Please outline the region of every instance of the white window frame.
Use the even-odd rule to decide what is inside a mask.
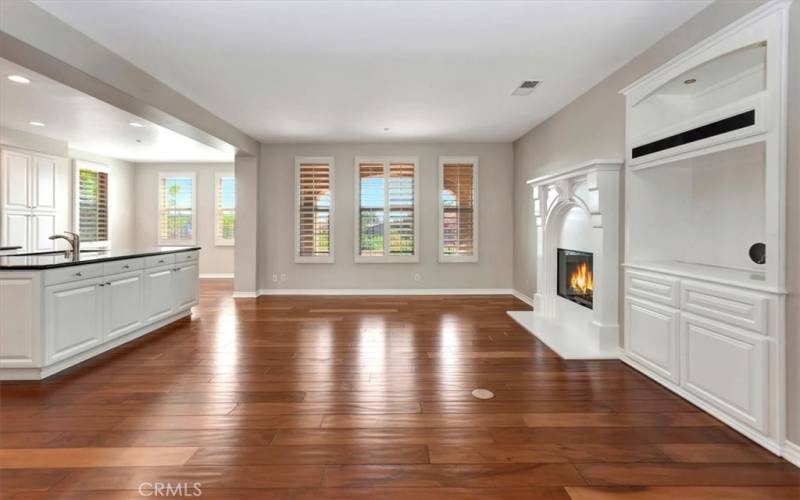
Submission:
[[[219,189],[220,183],[223,178],[234,178],[234,186],[236,186],[235,171],[227,170],[215,171],[214,190],[214,230],[215,246],[235,246],[235,235],[233,239],[224,239],[220,237],[220,229],[219,225],[221,208],[220,210]],[[234,208],[234,217],[238,216],[236,206],[235,205]]]
[[[86,248],[111,248],[112,234],[111,213],[112,203],[110,193],[111,178],[110,169],[107,165],[76,159],[73,162],[73,232],[80,234],[80,171],[85,170],[106,173],[108,177],[108,194],[107,221],[108,225],[107,230],[107,240],[94,242],[81,242],[81,247]]]
[[[478,262],[479,246],[479,158],[475,156],[439,156],[439,162],[438,173],[439,179],[437,197],[438,195],[439,257],[439,263],[473,263]],[[465,163],[473,164],[473,255],[444,255],[444,206],[442,194],[444,190],[444,164]]]
[[[419,182],[419,158],[415,156],[364,156],[355,158],[354,167],[354,263],[419,263],[419,231],[421,220],[421,212],[419,202],[420,187]],[[414,163],[414,256],[392,256],[388,254],[389,250],[388,224],[389,216],[389,200],[388,193],[389,187],[388,168],[391,163]],[[360,182],[359,167],[360,163],[383,163],[385,180],[384,187],[384,256],[360,256]]]
[[[198,228],[196,223],[197,219],[197,179],[196,172],[192,171],[175,171],[171,172],[159,172],[158,176],[157,191],[157,229],[158,246],[185,246],[196,245]],[[189,240],[165,240],[161,238],[161,234],[160,227],[161,223],[162,203],[161,185],[163,180],[170,177],[183,177],[192,179],[192,213],[191,217],[192,229],[192,238]]]
[[[293,201],[294,207],[294,263],[335,263],[335,257],[335,159],[331,156],[305,156],[303,157],[295,157],[295,185]],[[300,212],[299,208],[300,186],[300,165],[304,163],[326,163],[329,165],[330,177],[330,195],[331,201],[329,215],[329,243],[330,255],[324,256],[300,256]]]

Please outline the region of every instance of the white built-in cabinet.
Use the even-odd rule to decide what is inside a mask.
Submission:
[[[55,243],[47,237],[66,228],[69,209],[69,202],[67,198],[69,178],[68,171],[68,163],[66,159],[38,153],[4,147],[0,153],[0,240],[0,246],[19,246],[28,251],[46,251],[55,249]]]
[[[786,244],[785,229],[787,15],[790,2],[770,2],[623,90],[626,100],[626,214],[624,273],[625,290],[623,360],[777,454],[783,454],[786,422],[785,391]],[[751,258],[751,244],[765,245],[765,260]]]
[[[170,254],[56,268],[39,271],[0,271],[0,379],[36,379],[48,376],[106,350],[158,328],[188,313],[198,301],[198,251],[185,251]]]

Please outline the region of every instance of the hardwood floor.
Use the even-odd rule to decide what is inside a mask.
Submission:
[[[564,361],[513,322],[504,311],[527,307],[511,296],[389,297],[265,297],[233,301],[229,281],[211,280],[201,284],[201,302],[192,317],[43,382],[3,383],[0,387],[0,498],[140,499],[139,486],[161,483],[190,488],[198,482],[204,498],[327,499],[394,499],[687,500],[800,500],[800,470],[772,455],[625,365],[611,361]],[[479,386],[495,392],[494,400],[476,400],[470,392]]]

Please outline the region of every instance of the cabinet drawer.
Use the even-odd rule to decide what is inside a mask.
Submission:
[[[678,307],[679,303],[679,279],[667,276],[643,272],[627,270],[625,275],[627,294],[674,307]]]
[[[149,268],[154,267],[172,264],[175,262],[175,254],[166,254],[162,255],[158,255],[147,257],[145,259],[145,267]]]
[[[768,392],[768,338],[741,329],[684,312],[681,316],[681,385],[688,391],[718,408],[727,414],[762,432],[766,429]]]
[[[108,262],[104,263],[104,274],[107,275],[139,270],[143,268],[143,259],[139,258],[137,259],[130,259]]]
[[[196,262],[199,257],[199,252],[195,251],[191,251],[187,252],[182,252],[174,254],[175,256],[175,263],[190,262]]]
[[[767,332],[767,310],[768,298],[747,292],[741,292],[712,285],[688,281],[684,281],[681,288],[681,310],[693,313],[740,327],[752,330],[763,334]]]
[[[103,275],[103,263],[91,264],[75,266],[71,266],[57,269],[47,270],[44,275],[44,282],[45,286],[77,281],[97,277]]]

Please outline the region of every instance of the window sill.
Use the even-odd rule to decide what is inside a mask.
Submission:
[[[294,262],[300,264],[320,264],[335,263],[335,259],[334,256],[308,257],[296,256],[295,255]]]
[[[377,264],[386,263],[419,263],[419,256],[366,256],[355,255],[355,263],[373,263]]]

